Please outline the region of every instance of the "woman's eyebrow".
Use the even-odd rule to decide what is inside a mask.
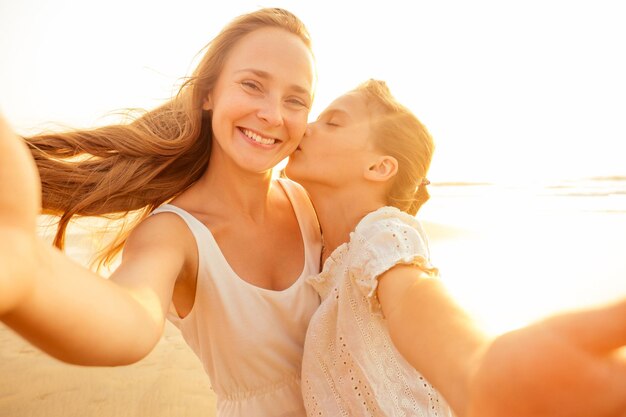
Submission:
[[[248,72],[253,74],[259,77],[267,80],[271,80],[273,79],[272,75],[268,72],[261,70],[253,68],[244,68],[234,72],[235,74],[243,72]],[[291,84],[289,88],[300,94],[304,94],[310,97],[312,96],[312,92],[308,89],[300,85],[296,84]]]

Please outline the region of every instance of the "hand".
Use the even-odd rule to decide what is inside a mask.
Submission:
[[[601,308],[556,316],[537,324],[507,333],[497,338],[486,350],[470,389],[469,417],[626,417],[626,358],[617,351],[626,345],[626,300],[619,303]]]
[[[32,287],[33,271],[37,264],[35,253],[36,227],[37,216],[40,212],[41,200],[40,183],[36,166],[30,152],[21,139],[13,133],[8,125],[0,114],[0,316],[8,312],[20,302],[28,293]]]

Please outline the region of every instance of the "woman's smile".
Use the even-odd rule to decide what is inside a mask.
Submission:
[[[276,138],[270,137],[265,136],[259,133],[249,129],[239,127],[238,129],[248,141],[256,145],[260,145],[269,146],[282,143],[282,141]]]

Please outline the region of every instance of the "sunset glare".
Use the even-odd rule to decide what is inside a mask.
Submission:
[[[153,107],[172,95],[181,77],[188,75],[198,52],[230,18],[262,6],[282,6],[301,16],[311,32],[320,77],[312,118],[335,97],[368,77],[386,80],[398,98],[412,108],[433,133],[438,147],[431,173],[432,181],[462,181],[523,182],[624,174],[623,152],[626,139],[626,95],[625,14],[617,1],[546,1],[506,2],[494,1],[384,2],[353,1],[328,3],[281,0],[270,4],[239,0],[219,3],[190,1],[84,1],[0,0],[0,57],[0,109],[18,129],[32,129],[49,122],[86,127],[103,121],[103,115],[127,107]]]

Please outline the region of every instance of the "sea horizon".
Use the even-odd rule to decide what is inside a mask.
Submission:
[[[547,180],[540,182],[457,181],[432,182],[430,189],[431,198],[416,216],[427,226],[431,224],[450,229],[452,238],[443,240],[431,239],[431,256],[441,269],[442,277],[458,300],[482,321],[491,332],[498,333],[528,324],[550,314],[598,305],[626,297],[626,175],[592,176],[571,179]]]

